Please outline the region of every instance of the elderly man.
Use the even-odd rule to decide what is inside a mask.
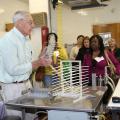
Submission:
[[[32,29],[34,26],[33,20],[29,12],[23,11],[18,11],[14,14],[13,18],[14,28],[3,36],[0,40],[0,83],[2,96],[5,102],[6,101],[11,100],[21,96],[22,93],[32,87],[32,86],[29,80],[30,75],[32,72],[32,70],[37,68],[40,66],[45,66],[50,65],[51,61],[42,57],[35,61],[32,61],[32,52],[29,39],[29,35],[31,34]]]

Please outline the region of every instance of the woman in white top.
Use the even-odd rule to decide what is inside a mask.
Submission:
[[[82,42],[84,38],[84,36],[83,35],[79,35],[77,38],[77,42],[75,46],[71,49],[70,55],[70,59],[73,60],[75,60],[76,57],[80,48],[81,48]]]

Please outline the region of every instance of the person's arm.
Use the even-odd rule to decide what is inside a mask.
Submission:
[[[114,55],[109,52],[107,52],[108,55],[110,59],[114,65],[116,69],[116,71],[115,69],[116,74],[120,74],[120,64],[118,60],[116,59]]]
[[[120,48],[116,48],[115,51],[115,56],[120,63]]]
[[[23,49],[23,45],[22,47],[20,43],[18,45],[18,42],[16,43],[17,40],[15,39],[14,41],[10,40],[10,42],[5,39],[5,42],[1,43],[0,51],[2,55],[3,61],[3,62],[5,69],[10,75],[15,76],[27,74],[31,74],[32,70],[32,69],[36,69],[37,68],[41,65],[41,66],[48,65],[48,63],[50,63],[48,59],[43,59],[45,58],[41,57],[37,60],[32,62],[31,55],[31,50],[28,45],[26,49]],[[4,44],[6,45],[3,45]]]
[[[32,69],[36,69],[41,66],[49,66],[50,65],[52,61],[49,59],[47,59],[43,57],[42,59],[42,57],[37,60],[32,62]]]
[[[66,49],[63,47],[62,46],[59,50],[60,58],[60,60],[67,60],[68,59],[68,55]]]

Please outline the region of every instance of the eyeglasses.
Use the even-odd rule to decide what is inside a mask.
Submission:
[[[25,21],[25,22],[31,26],[35,25],[34,24],[33,20],[22,19]]]

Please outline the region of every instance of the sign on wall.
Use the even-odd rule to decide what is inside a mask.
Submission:
[[[47,13],[45,12],[40,12],[42,13],[37,13],[31,14],[33,18],[35,26],[36,27],[47,26]]]

